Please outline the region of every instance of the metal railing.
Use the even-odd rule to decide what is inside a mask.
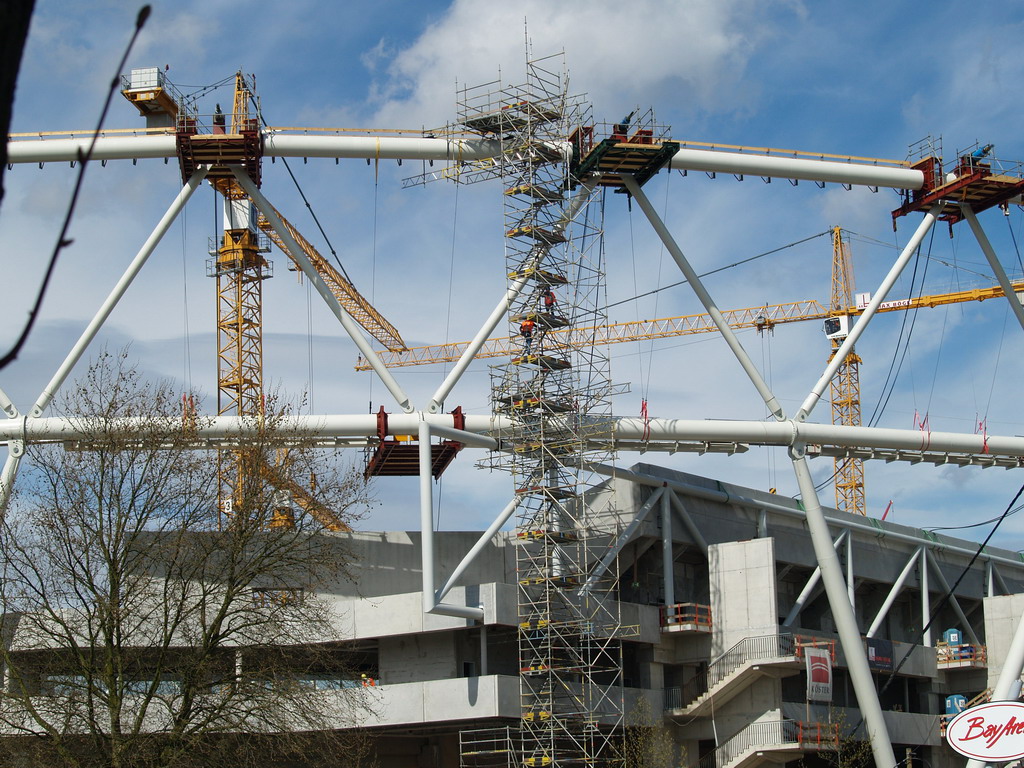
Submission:
[[[826,749],[838,746],[838,724],[815,722],[806,723],[792,720],[753,722],[715,750],[700,758],[696,768],[725,768],[732,762],[751,749],[768,750],[781,747],[794,745],[809,749]]]
[[[936,644],[937,663],[940,665],[967,662],[983,665],[987,663],[987,650],[985,646],[981,645],[976,646],[971,644],[958,644],[952,645],[941,641]]]
[[[693,603],[681,603],[672,605],[668,605],[660,607],[660,623],[662,627],[681,624],[692,624],[702,628],[710,629],[712,625],[711,607],[709,605]]]
[[[680,689],[666,689],[666,708],[679,708],[692,703],[748,661],[797,655],[797,647],[794,634],[779,634],[744,638],[712,662],[707,669],[690,680]],[[668,707],[669,698],[674,698],[678,703],[676,707]],[[671,695],[672,691],[678,692],[677,696]]]

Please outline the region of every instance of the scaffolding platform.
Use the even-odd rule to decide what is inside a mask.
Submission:
[[[500,135],[522,130],[531,124],[543,123],[558,120],[561,116],[560,111],[531,101],[521,100],[504,105],[494,110],[463,118],[462,124],[471,131],[484,135]]]
[[[508,277],[513,280],[517,280],[523,278],[531,279],[542,285],[564,285],[568,283],[568,279],[563,275],[546,270],[537,268],[533,269],[518,270],[509,273]]]
[[[553,399],[542,395],[521,395],[515,394],[507,396],[495,398],[495,402],[499,404],[503,410],[521,411],[530,410],[538,410],[550,413],[565,413],[575,410],[574,404],[566,400]]]
[[[419,476],[419,445],[415,442],[403,442],[395,440],[388,440],[380,443],[364,469],[364,478],[379,476]],[[431,474],[435,479],[441,476],[461,449],[463,444],[447,440],[431,446]]]
[[[378,443],[364,470],[364,479],[379,476],[419,476],[419,443],[411,436],[387,437],[387,415],[382,405],[377,415]],[[440,477],[464,446],[461,442],[445,439],[431,445],[431,474],[436,479]],[[453,413],[456,428],[464,429],[465,422],[460,406]]]
[[[639,137],[635,136],[628,139],[614,136],[603,140],[581,157],[573,169],[573,175],[580,180],[597,173],[600,177],[597,185],[612,188],[625,193],[622,175],[631,175],[641,187],[663,168],[680,149],[679,142],[667,141],[655,142],[649,134]]]
[[[206,177],[208,181],[227,180],[234,182],[236,178],[227,166],[240,166],[257,186],[261,186],[262,147],[257,120],[249,119],[245,128],[238,134],[198,134],[196,121],[190,117],[180,120],[176,136],[176,146],[183,182],[185,184],[200,165],[207,165],[211,167]]]
[[[534,576],[518,580],[520,585],[549,585],[561,589],[574,589],[580,585],[580,581],[576,577],[570,576]]]
[[[893,221],[912,212],[927,210],[941,200],[951,204],[938,217],[951,225],[962,221],[964,217],[961,207],[968,206],[976,213],[1005,204],[1024,193],[1024,178],[1020,174],[1006,173],[992,167],[992,163],[966,155],[961,158],[951,175],[943,176],[939,158],[928,157],[912,165],[910,168],[924,172],[925,181],[922,189],[907,194],[904,204],[892,212]]]
[[[573,488],[562,486],[533,485],[516,488],[514,492],[518,495],[541,495],[548,498],[559,500],[566,500],[576,498],[578,495]]]
[[[516,365],[531,365],[548,370],[564,370],[570,368],[571,364],[569,361],[542,354],[530,354],[513,358],[512,363]]]
[[[510,317],[511,323],[521,323],[527,320],[531,320],[538,326],[547,330],[561,328],[568,326],[571,322],[566,318],[556,314],[548,312],[529,311],[524,313],[516,314]]]
[[[563,200],[563,193],[561,189],[555,189],[531,183],[524,183],[505,189],[503,193],[507,196],[525,196],[542,203],[561,203]]]
[[[562,233],[539,226],[525,225],[512,228],[506,232],[506,236],[512,238],[527,238],[535,241],[541,244],[549,246],[561,244],[567,242],[565,237]]]
[[[561,531],[546,529],[531,529],[516,532],[516,536],[518,541],[549,541],[555,543],[565,543],[578,541],[579,535],[572,531]]]

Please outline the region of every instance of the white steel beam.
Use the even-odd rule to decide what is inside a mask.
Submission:
[[[1004,701],[1018,698],[1020,694],[1020,678],[1024,668],[1024,614],[1018,619],[1018,624],[1009,649],[1004,659],[1000,673],[991,695],[991,701]],[[971,759],[966,762],[966,768],[980,768],[985,765],[985,761]]]
[[[20,414],[13,402],[0,387],[0,409],[10,418],[17,418]]]
[[[921,171],[862,162],[791,157],[753,152],[731,152],[683,147],[669,162],[672,169],[855,185],[917,190],[923,187],[924,175]],[[483,139],[451,139],[420,137],[394,137],[284,134],[269,129],[262,135],[264,154],[269,157],[303,157],[470,162],[496,158],[501,153],[500,142]],[[93,160],[172,158],[176,156],[175,136],[107,136],[97,139],[92,154]],[[92,141],[92,137],[56,138],[22,139],[8,142],[9,163],[39,163],[78,160]],[[551,147],[568,159],[571,148],[567,142]]]
[[[679,515],[684,525],[694,541],[706,559],[708,555],[709,545],[697,527],[692,518],[674,491],[670,491],[670,498],[673,506]]]
[[[455,568],[444,584],[436,593],[436,601],[441,601],[455,585],[468,567],[491,541],[497,533],[511,517],[521,503],[523,497],[517,494],[506,506],[481,536],[459,564]],[[438,429],[433,427],[431,431]]]
[[[777,400],[709,293],[705,288],[697,273],[690,264],[636,180],[630,174],[622,174],[621,178],[626,188],[639,205],[686,279],[692,289],[712,319],[748,377],[776,419],[782,420],[785,416],[782,406]]]
[[[288,247],[291,256],[340,322],[363,356],[402,409],[408,414],[415,410],[409,398],[389,370],[380,360],[363,334],[361,329],[339,302],[324,280],[314,268],[305,253],[292,236],[290,230],[281,219],[276,210],[267,200],[245,172],[240,167],[232,166],[231,169],[243,189]]]
[[[921,608],[921,624],[923,628],[922,644],[927,647],[932,647],[931,607],[930,587],[928,578],[929,562],[931,557],[929,547],[925,546],[921,548],[919,572]]]
[[[8,447],[8,454],[5,460],[3,467],[0,471],[0,521],[2,521],[10,499],[21,458],[24,452],[24,444],[20,441],[13,441]]]
[[[661,527],[662,559],[664,602],[666,606],[675,605],[674,576],[674,547],[672,525],[672,512],[670,500],[671,491],[663,490],[660,501]]]
[[[470,620],[481,620],[485,617],[482,607],[459,606],[439,602],[435,589],[435,562],[434,558],[432,476],[431,429],[427,420],[421,420],[418,429],[419,478],[420,494],[421,563],[422,573],[422,604],[424,613],[443,615]]]
[[[1024,308],[1018,295],[1015,291],[985,232],[971,207],[967,205],[962,205],[961,209],[971,228],[997,279],[1005,294],[1006,298],[1020,325],[1024,329]]]
[[[808,578],[802,590],[794,602],[793,606],[782,623],[783,626],[792,626],[815,591],[820,581],[821,575],[821,571],[820,566],[817,566]],[[849,529],[843,529],[833,542],[833,547],[838,548],[842,542],[846,540],[849,535]]]
[[[889,591],[882,605],[879,609],[866,634],[868,638],[874,637],[905,584],[915,565],[923,552],[923,548],[918,548],[910,557],[901,572]],[[927,617],[922,625],[927,621]]]
[[[948,596],[949,603],[959,618],[964,624],[964,630],[967,635],[970,642],[976,646],[981,645],[979,638],[974,630],[972,625],[959,603],[948,582],[934,558],[928,558],[927,562],[940,587]]]
[[[689,441],[734,442],[783,447],[799,443],[899,450],[913,452],[922,450],[922,433],[918,430],[909,430],[786,422],[651,419],[646,425],[650,432],[649,443]],[[347,437],[374,437],[377,433],[377,420],[374,414],[325,414],[321,415],[295,415],[282,419],[276,431],[282,438],[295,435],[313,439],[337,439]],[[99,426],[99,422],[58,417],[20,418],[0,420],[0,444],[23,438],[32,441],[87,439]],[[929,451],[1024,459],[1024,437],[941,432],[931,432],[927,437]],[[218,416],[203,420],[195,429],[195,440],[214,442],[251,434],[254,427],[238,416]],[[470,442],[469,433],[492,435],[509,426],[505,417],[467,414],[465,430],[451,433],[455,439]],[[643,419],[619,417],[614,420],[615,441],[632,441],[643,437],[645,424]],[[420,419],[416,414],[389,414],[388,433],[394,435],[415,433]],[[452,414],[427,414],[424,418],[433,424],[455,429]],[[146,418],[125,422],[126,428],[135,423],[141,428],[147,424]],[[490,442],[477,441],[483,447],[492,447]]]
[[[8,162],[12,164],[58,162],[74,162],[89,154],[91,161],[169,158],[177,157],[176,140],[174,135],[144,136],[113,136],[97,138],[94,145],[90,134],[82,138],[57,138],[23,139],[7,142]]]
[[[670,161],[670,167],[674,169],[757,176],[876,187],[917,190],[922,188],[924,177],[922,172],[911,169],[865,163],[833,161],[751,153],[739,153],[714,150],[701,150],[682,148]]]
[[[35,418],[39,417],[53,398],[110,314],[194,192],[199,187],[209,170],[208,166],[199,166],[175,198],[122,276],[110,293],[48,384],[40,394],[32,408],[31,415]]]
[[[813,547],[821,572],[821,576],[847,664],[848,673],[865,723],[875,763],[878,768],[894,768],[896,761],[875,685],[862,642],[853,607],[848,596],[839,560],[829,533],[827,524],[807,462],[803,446],[798,445],[789,450],[805,509],[805,516]]]
[[[654,490],[654,491],[641,506],[630,522],[610,547],[579,591],[584,594],[588,593],[601,578],[620,553],[623,548],[632,538],[641,525],[646,519],[656,503],[662,498],[666,491],[663,486]]]
[[[866,308],[857,319],[846,338],[832,357],[818,381],[814,386],[795,417],[797,421],[805,421],[819,401],[825,389],[833,379],[840,367],[844,363],[862,334],[927,233],[935,222],[944,205],[940,201],[928,211],[905,247],[890,269]]]

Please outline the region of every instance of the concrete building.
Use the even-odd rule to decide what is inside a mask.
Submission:
[[[684,750],[682,765],[723,768],[804,759],[813,766],[840,731],[861,722],[797,501],[641,463],[606,480],[594,505],[604,515],[617,515],[622,536],[606,545],[619,554],[623,637],[624,704],[627,712],[649,712]],[[449,604],[484,607],[484,621],[424,614],[419,532],[361,532],[332,534],[358,555],[357,579],[338,583],[325,593],[338,615],[337,638],[357,650],[358,668],[373,687],[374,713],[364,721],[382,768],[434,768],[502,763],[508,755],[468,756],[459,733],[518,724],[520,715],[515,534],[500,533],[472,564],[446,599]],[[992,686],[1024,605],[1024,566],[1019,554],[988,547],[979,556],[977,544],[881,521],[831,512],[828,516],[897,756],[935,768],[963,761],[941,742],[941,721],[949,696],[979,697]],[[436,579],[445,580],[480,535],[469,532],[435,533]],[[807,702],[806,655],[821,650],[833,661],[831,702]],[[317,681],[327,692],[363,683],[326,678]]]

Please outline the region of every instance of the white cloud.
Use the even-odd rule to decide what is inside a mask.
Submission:
[[[452,119],[454,83],[472,86],[501,78],[508,85],[525,81],[524,63],[527,36],[533,58],[566,52],[573,92],[588,94],[598,111],[610,110],[609,121],[658,94],[706,111],[740,110],[750,92],[743,79],[750,55],[776,32],[773,16],[793,3],[744,0],[697,0],[668,4],[651,0],[642,0],[626,5],[609,1],[553,3],[535,0],[509,5],[487,4],[456,0],[443,18],[426,29],[417,41],[394,57],[377,86],[376,97],[380,102],[378,122],[442,124]],[[375,61],[384,48],[378,44],[370,58]],[[553,59],[549,65],[558,72],[562,63]]]

